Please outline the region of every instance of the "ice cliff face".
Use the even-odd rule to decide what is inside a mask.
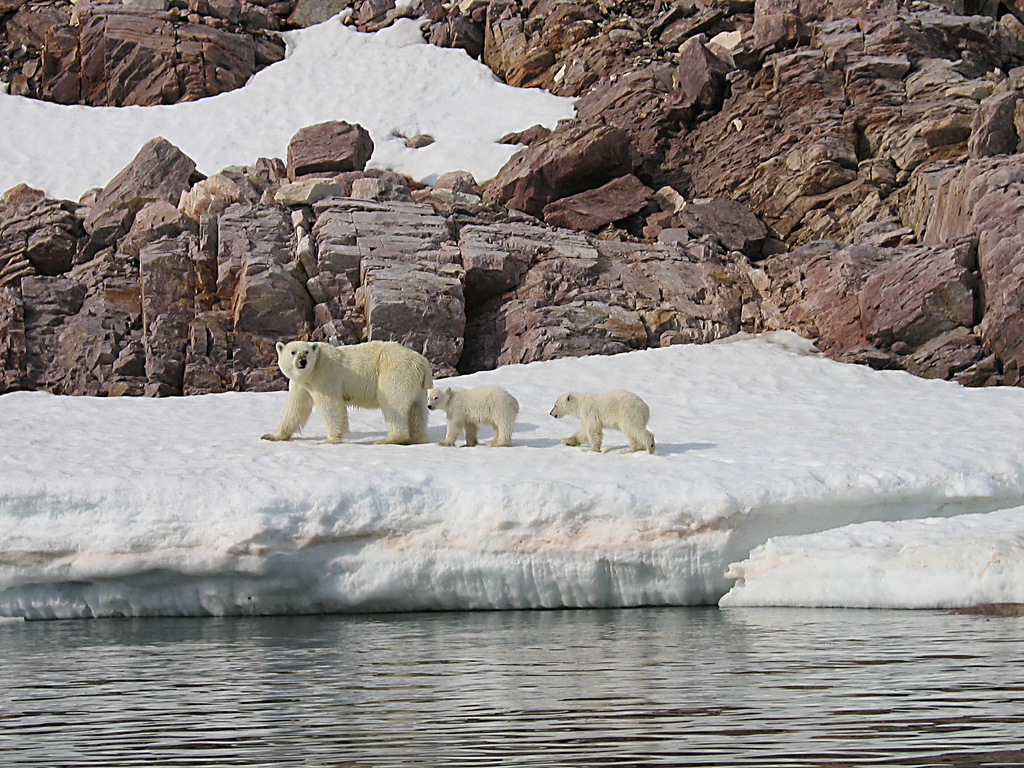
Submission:
[[[181,399],[81,399],[19,392],[0,398],[0,424],[10,444],[0,461],[0,615],[31,617],[671,605],[714,603],[733,585],[726,569],[771,537],[828,530],[850,523],[955,515],[1017,506],[1024,497],[1024,457],[1013,438],[1024,425],[1024,397],[1015,389],[975,390],[839,364],[758,339],[517,366],[452,381],[461,384],[500,383],[520,400],[522,412],[512,448],[372,445],[384,428],[377,412],[354,413],[351,443],[321,446],[323,426],[314,421],[304,438],[276,445],[258,439],[280,416],[283,394],[223,394]],[[633,388],[651,405],[657,454],[625,454],[625,437],[609,431],[601,455],[565,447],[558,441],[576,428],[546,415],[558,394],[569,389]],[[443,420],[436,414],[430,437],[443,439]]]

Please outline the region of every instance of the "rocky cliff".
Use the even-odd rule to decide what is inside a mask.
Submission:
[[[41,389],[70,394],[174,394],[281,387],[272,345],[296,336],[346,343],[372,338],[396,339],[425,352],[440,376],[535,360],[713,340],[739,332],[795,328],[835,358],[977,385],[1020,383],[1024,341],[1021,314],[1024,182],[1024,3],[952,1],[939,3],[747,1],[603,2],[468,0],[455,4],[375,0],[257,5],[235,0],[120,5],[0,0],[0,69],[12,92],[73,104],[149,104],[194,99],[240,86],[251,73],[284,55],[273,30],[309,24],[337,11],[360,29],[375,30],[401,16],[422,17],[424,33],[433,44],[466,49],[507,82],[577,97],[577,119],[506,138],[525,147],[485,185],[454,171],[429,188],[392,173],[364,169],[373,145],[360,127],[334,122],[300,130],[283,159],[266,158],[204,178],[177,148],[157,137],[110,183],[77,201],[53,200],[25,185],[0,197],[0,390]]]

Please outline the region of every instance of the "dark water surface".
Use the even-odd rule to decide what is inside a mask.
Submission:
[[[590,611],[471,613],[273,618],[104,620],[0,624],[0,765],[7,766],[602,766],[704,765],[709,766],[1024,765],[1024,619],[956,616],[935,612],[691,608]]]

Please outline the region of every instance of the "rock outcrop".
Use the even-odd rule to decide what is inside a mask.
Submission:
[[[0,17],[6,37],[0,67],[14,94],[135,104],[182,100],[227,88],[276,57],[268,32],[340,11],[358,30],[376,30],[403,16],[421,17],[427,39],[480,58],[504,81],[577,98],[575,119],[505,137],[523,146],[491,181],[451,173],[427,189],[393,173],[365,168],[373,147],[362,128],[339,122],[308,127],[295,136],[286,161],[267,158],[202,179],[189,158],[157,139],[105,189],[78,202],[50,200],[26,186],[0,197],[0,386],[89,394],[169,394],[281,387],[272,345],[295,336],[346,344],[372,338],[396,339],[425,353],[439,376],[567,355],[606,354],[666,344],[706,342],[741,331],[798,329],[836,359],[978,385],[1021,383],[1024,354],[1021,211],[1024,189],[1024,18],[1018,3],[965,1],[861,3],[782,0],[591,3],[556,0],[470,0],[444,5],[431,0],[309,0],[261,5],[174,0],[163,10],[79,2],[76,18],[60,0],[16,0]]]

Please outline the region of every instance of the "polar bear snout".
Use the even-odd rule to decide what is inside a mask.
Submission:
[[[304,353],[297,356],[295,363],[295,367],[301,370],[306,368],[308,363],[307,355]]]
[[[556,413],[556,407],[553,407],[549,414],[551,416],[555,418],[561,418],[561,414]]]

